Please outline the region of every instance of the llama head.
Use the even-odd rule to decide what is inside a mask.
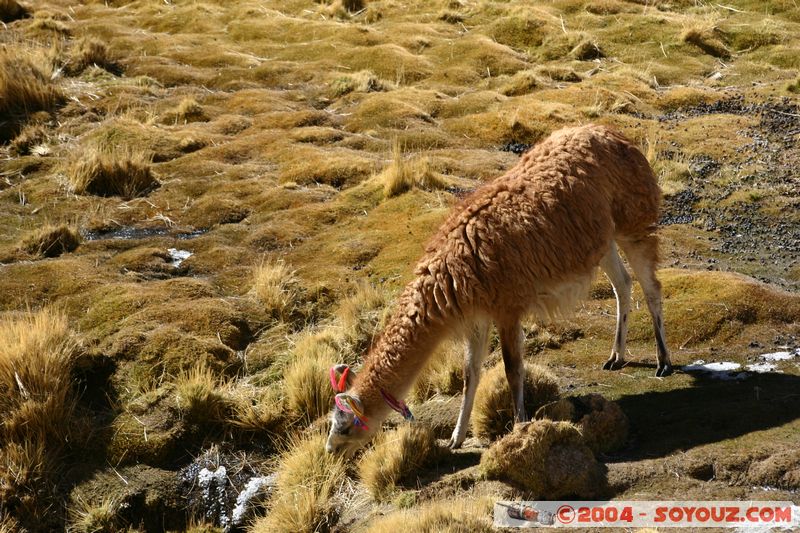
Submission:
[[[339,364],[330,369],[331,384],[337,393],[335,400],[335,405],[331,414],[331,427],[326,446],[326,451],[330,453],[338,453],[348,457],[361,447],[370,439],[374,432],[367,424],[365,409],[363,404],[356,394],[344,392],[350,389],[356,374],[346,365]]]

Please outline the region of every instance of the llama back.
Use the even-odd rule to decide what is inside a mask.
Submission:
[[[502,310],[510,315],[533,311],[541,319],[569,313],[584,295],[599,263],[613,237],[644,238],[654,230],[660,193],[646,159],[632,144],[619,134],[605,127],[587,126],[559,131],[526,154],[517,165],[502,176],[480,188],[457,207],[430,242],[416,272],[424,280],[424,306],[445,315],[467,315],[487,309]]]

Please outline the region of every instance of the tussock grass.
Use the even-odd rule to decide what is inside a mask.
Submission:
[[[145,195],[152,190],[158,187],[159,183],[153,174],[151,168],[151,157],[142,151],[127,149],[104,151],[93,148],[89,148],[86,152],[75,158],[66,170],[68,185],[72,192],[76,194],[89,194],[101,196],[119,196],[125,199],[130,199]]]
[[[232,412],[227,422],[246,434],[261,437],[265,435],[276,437],[282,435],[286,428],[287,422],[285,399],[280,391],[274,388],[263,390],[258,389],[245,393],[241,391],[242,387],[238,387],[230,394],[233,401]]]
[[[335,317],[342,328],[342,339],[347,345],[346,353],[352,354],[352,358],[358,358],[370,347],[379,331],[381,322],[387,306],[386,294],[378,288],[371,284],[365,282],[358,285],[355,292],[342,300],[335,312]],[[340,361],[350,364],[355,363],[355,359]]]
[[[513,425],[513,411],[511,397],[503,364],[500,363],[486,373],[481,380],[477,390],[472,419],[472,426],[473,434],[478,437],[493,440],[506,433]],[[559,390],[556,377],[543,367],[525,363],[524,397],[526,412],[530,417],[543,405],[558,399]]]
[[[116,514],[118,507],[117,503],[111,496],[107,496],[94,503],[80,494],[76,494],[73,498],[68,510],[69,517],[68,524],[66,529],[68,533],[112,533],[118,530]]]
[[[181,100],[177,106],[165,113],[161,122],[167,124],[185,124],[193,122],[204,122],[209,120],[202,105],[193,97],[187,96]]]
[[[254,269],[251,293],[263,306],[265,311],[274,319],[285,321],[289,319],[296,305],[300,290],[299,281],[292,270],[283,261],[269,260],[261,263]]]
[[[342,458],[325,451],[325,434],[315,434],[306,439],[292,441],[279,459],[277,473],[277,484],[274,498],[269,502],[267,516],[256,521],[249,530],[253,533],[292,533],[330,530],[338,521],[338,511],[332,503],[332,498],[345,477],[346,468]]]
[[[76,396],[72,386],[71,373],[80,347],[64,315],[52,310],[45,309],[37,312],[7,317],[0,321],[0,400],[0,444],[0,500],[27,526],[47,528],[44,524],[53,519],[50,508],[53,503],[52,487],[57,481],[62,453],[66,447],[81,442],[75,426],[79,420],[75,414]]]
[[[486,533],[496,531],[492,524],[492,511],[494,498],[470,499],[462,498],[453,500],[444,500],[428,502],[412,508],[389,513],[372,521],[366,533],[381,533],[385,532],[402,533]]]
[[[75,250],[79,245],[81,241],[81,237],[76,229],[66,224],[56,225],[47,225],[34,231],[23,239],[19,247],[27,253],[35,256],[52,258]]]
[[[418,473],[448,453],[449,449],[439,446],[436,441],[436,436],[430,427],[415,422],[415,424],[405,424],[393,430],[381,433],[376,439],[372,448],[364,454],[358,466],[360,478],[374,498],[378,500],[385,499],[400,483],[413,483]]]
[[[393,88],[392,84],[382,80],[373,73],[367,70],[355,73],[341,76],[334,79],[330,85],[332,94],[337,97],[346,95],[352,92],[373,92],[387,90]]]
[[[714,57],[723,58],[729,58],[731,53],[720,37],[718,29],[712,26],[703,25],[699,26],[693,26],[684,30],[680,37],[682,41],[696,46],[706,53]]]
[[[204,362],[200,362],[191,368],[180,373],[177,377],[175,382],[176,400],[178,408],[186,420],[194,423],[209,424],[217,424],[226,421],[231,407],[230,401],[225,393],[226,386]]]
[[[383,185],[385,198],[391,198],[406,192],[415,186],[425,190],[439,190],[444,189],[449,185],[445,177],[433,170],[429,159],[423,157],[417,158],[409,162],[405,160],[402,146],[399,140],[393,142],[392,159],[388,166],[379,174],[378,179]]]
[[[539,419],[546,418],[551,420],[572,422],[580,428],[587,446],[595,453],[606,453],[618,449],[625,443],[628,433],[628,419],[617,403],[607,400],[599,394],[590,394],[585,396],[563,398],[555,402],[545,405],[536,412],[535,417]]]
[[[454,395],[460,392],[463,387],[464,346],[460,343],[447,343],[444,347],[439,349],[429,361],[425,369],[415,383],[411,396],[418,401],[424,401],[437,394]]]
[[[41,148],[36,148],[46,140],[47,136],[47,131],[41,124],[29,124],[23,128],[19,134],[10,142],[9,147],[10,154],[21,156],[28,155]]]
[[[50,73],[44,70],[23,55],[12,54],[9,50],[0,50],[0,143],[9,140],[17,134],[21,125],[28,116],[38,111],[50,111],[63,102],[64,97],[61,91],[51,82]]]
[[[313,335],[307,335],[298,342],[293,351],[295,358],[286,369],[284,379],[288,410],[296,417],[300,418],[307,422],[311,422],[327,413],[332,408],[334,394],[328,377],[329,369],[336,363],[334,351],[328,344],[322,343]]]
[[[554,422],[547,419],[515,425],[513,432],[493,444],[482,456],[479,468],[482,474],[490,479],[507,480],[539,497],[557,498],[566,496],[593,497],[601,494],[605,484],[603,469],[597,462],[592,452],[585,444],[581,433],[577,427],[567,422]]]
[[[104,42],[90,38],[84,38],[76,43],[67,60],[64,66],[64,70],[66,74],[74,76],[79,74],[91,66],[95,66],[103,69],[113,74],[119,74],[121,71],[119,64]]]
[[[6,23],[23,18],[27,17],[29,14],[27,10],[15,0],[0,0],[0,21]]]

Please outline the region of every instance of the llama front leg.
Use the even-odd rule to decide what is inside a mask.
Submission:
[[[528,421],[524,403],[524,384],[525,370],[522,357],[524,337],[521,324],[518,319],[512,325],[500,327],[499,332],[505,371],[512,397],[515,423]]]
[[[472,328],[467,339],[464,364],[464,383],[462,400],[460,412],[449,446],[454,449],[460,447],[465,438],[474,402],[475,395],[480,378],[481,368],[482,363],[488,351],[488,337],[490,324],[486,322],[477,322]]]

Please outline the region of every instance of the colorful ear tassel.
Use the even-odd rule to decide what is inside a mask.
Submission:
[[[346,391],[347,378],[351,369],[347,366],[345,366],[343,371],[337,382],[336,375],[336,368],[331,366],[330,373],[330,379],[332,387],[336,393],[342,393]]]
[[[409,408],[404,401],[396,399],[389,393],[381,389],[381,394],[384,400],[391,408],[400,413],[403,418],[410,421],[414,421],[414,417]]]
[[[344,394],[337,394],[334,399],[336,406],[345,413],[353,414],[354,418],[354,423],[356,426],[366,430],[368,428],[366,425],[366,418],[363,411],[363,408],[359,400],[351,396]]]

